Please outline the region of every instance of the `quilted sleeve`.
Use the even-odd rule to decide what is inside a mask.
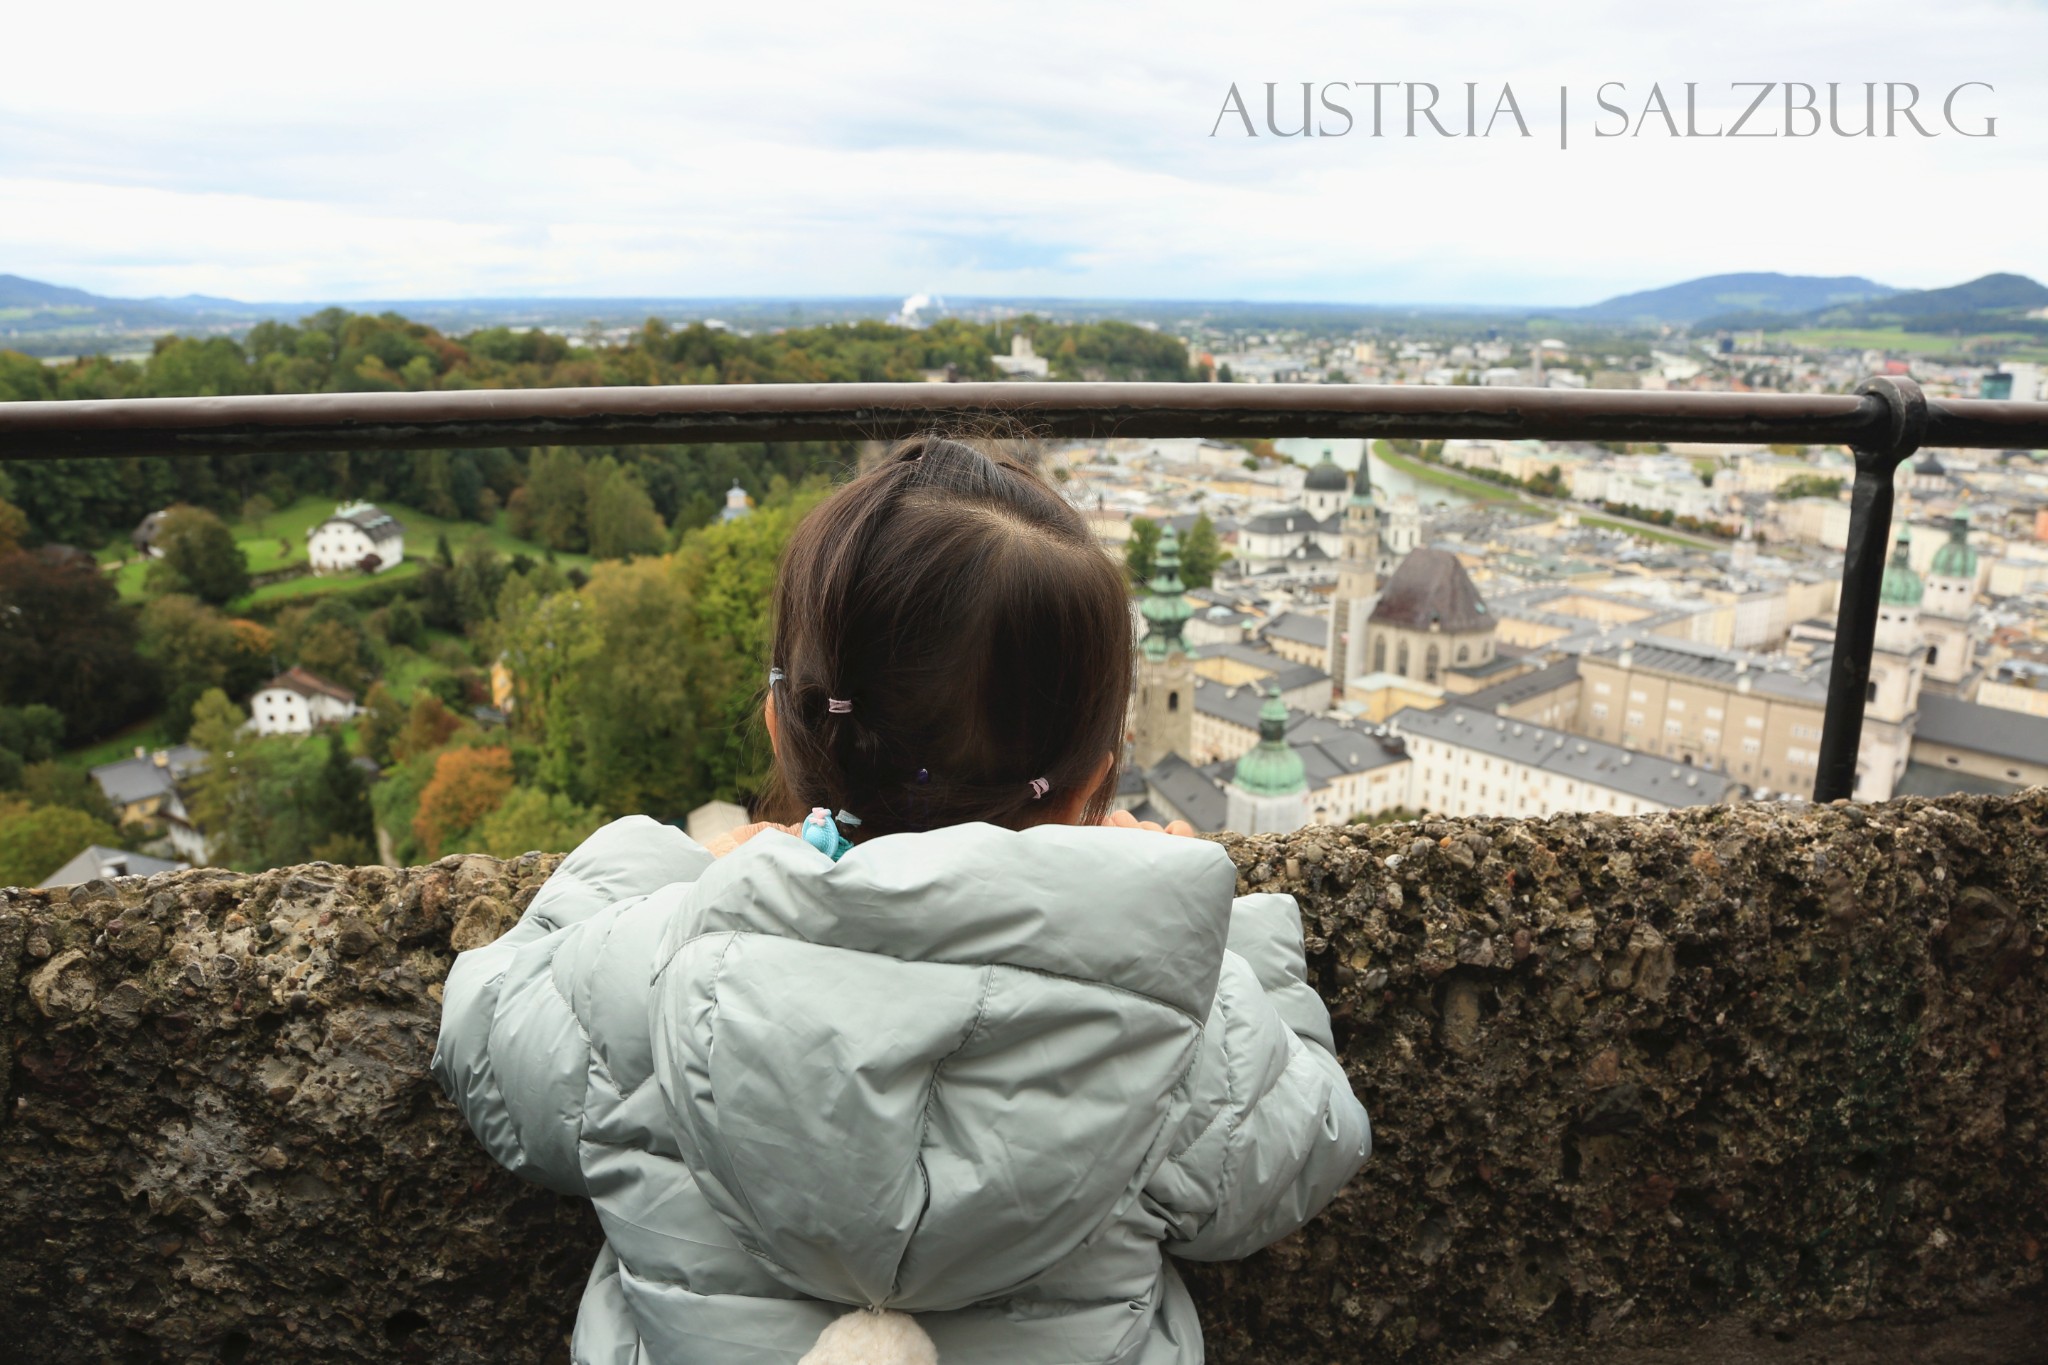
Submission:
[[[1193,1260],[1242,1258],[1301,1227],[1340,1191],[1370,1154],[1370,1124],[1334,1052],[1328,1013],[1306,978],[1299,910],[1291,896],[1269,894],[1241,897],[1234,904],[1229,944],[1194,1078],[1193,1103],[1176,1149],[1147,1186],[1147,1196],[1166,1224],[1166,1250]]]
[[[632,816],[603,827],[568,857],[542,887],[516,926],[491,944],[458,955],[444,984],[443,1017],[432,1065],[435,1076],[488,1152],[507,1169],[563,1194],[586,1194],[577,1148],[592,1048],[585,1021],[571,1003],[580,966],[596,962],[621,905],[677,882],[694,881],[711,862],[710,854],[681,832],[643,816]]]

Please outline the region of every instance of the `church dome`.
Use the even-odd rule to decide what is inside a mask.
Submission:
[[[1276,686],[1270,690],[1259,712],[1261,742],[1238,760],[1234,775],[1235,784],[1252,795],[1286,795],[1305,791],[1307,787],[1304,762],[1285,740],[1288,712]]]
[[[1348,479],[1341,467],[1336,464],[1330,451],[1324,450],[1322,461],[1309,470],[1304,485],[1304,492],[1344,492],[1348,487]]]
[[[1934,576],[1975,581],[1978,565],[1978,554],[1968,543],[1969,521],[1967,513],[1959,513],[1952,521],[1950,539],[1935,553],[1930,572]]]
[[[1924,585],[1922,579],[1912,568],[1910,562],[1908,533],[1902,527],[1893,555],[1884,572],[1881,585],[1880,602],[1886,605],[1918,607],[1924,597]]]

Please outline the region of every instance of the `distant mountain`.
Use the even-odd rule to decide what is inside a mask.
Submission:
[[[109,301],[79,289],[53,285],[11,274],[0,274],[0,308],[23,308],[36,309],[71,306],[95,306]]]
[[[1822,277],[1753,272],[1713,275],[1657,289],[1627,294],[1564,313],[1575,320],[1618,323],[1649,322],[1690,324],[1710,317],[1732,314],[1803,314],[1823,308],[1894,295],[1900,291],[1862,277]]]
[[[2048,287],[2026,276],[1997,272],[1961,284],[1934,289],[1896,292],[1880,297],[1846,301],[1789,315],[1744,309],[1697,320],[1699,331],[1773,329],[1804,327],[1864,329],[1898,327],[1910,332],[1971,334],[2007,331],[2044,332],[2043,322],[2026,317],[2028,313],[2048,306]]]

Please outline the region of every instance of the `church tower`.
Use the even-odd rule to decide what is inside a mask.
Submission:
[[[1239,833],[1292,832],[1309,824],[1309,791],[1302,760],[1285,740],[1288,714],[1277,688],[1272,688],[1259,713],[1260,743],[1238,760],[1233,778],[1226,788],[1226,828]]]
[[[1366,673],[1366,624],[1377,588],[1380,541],[1377,510],[1370,481],[1370,442],[1362,454],[1345,514],[1341,557],[1331,608],[1326,667],[1338,692],[1352,679]]]
[[[1187,756],[1193,753],[1194,672],[1182,631],[1192,612],[1180,574],[1178,536],[1170,525],[1164,528],[1154,558],[1154,573],[1139,609],[1148,627],[1141,644],[1134,712],[1133,762],[1139,770],[1150,768],[1170,752]]]
[[[1910,564],[1910,533],[1903,525],[1881,581],[1879,618],[1875,635],[1855,795],[1864,800],[1888,800],[1905,772],[1923,679],[1925,636],[1920,622],[1925,586]]]
[[[1979,556],[1969,543],[1969,518],[1967,512],[1959,512],[1952,521],[1948,541],[1937,550],[1929,569],[1921,624],[1927,643],[1925,668],[1928,685],[1950,694],[1960,692],[1974,668],[1974,646],[1968,629],[1978,584]]]

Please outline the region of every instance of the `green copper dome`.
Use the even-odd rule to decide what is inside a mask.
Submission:
[[[1969,544],[1969,517],[1966,511],[1957,513],[1951,524],[1950,538],[1935,554],[1930,571],[1933,576],[1962,579],[1974,581],[1978,567],[1978,554]]]
[[[1154,573],[1147,585],[1147,595],[1139,609],[1147,624],[1147,632],[1140,646],[1147,658],[1162,662],[1172,651],[1187,652],[1181,631],[1194,610],[1186,598],[1186,587],[1180,578],[1178,537],[1172,526],[1164,527],[1154,557]]]
[[[1918,606],[1924,597],[1924,585],[1920,576],[1911,568],[1909,550],[1909,532],[1902,526],[1892,557],[1883,574],[1880,598],[1881,604],[1899,606]]]
[[[1238,760],[1234,780],[1238,787],[1254,795],[1286,795],[1305,791],[1307,787],[1304,766],[1301,759],[1286,742],[1287,710],[1277,688],[1271,688],[1259,714],[1261,739],[1257,746]]]

